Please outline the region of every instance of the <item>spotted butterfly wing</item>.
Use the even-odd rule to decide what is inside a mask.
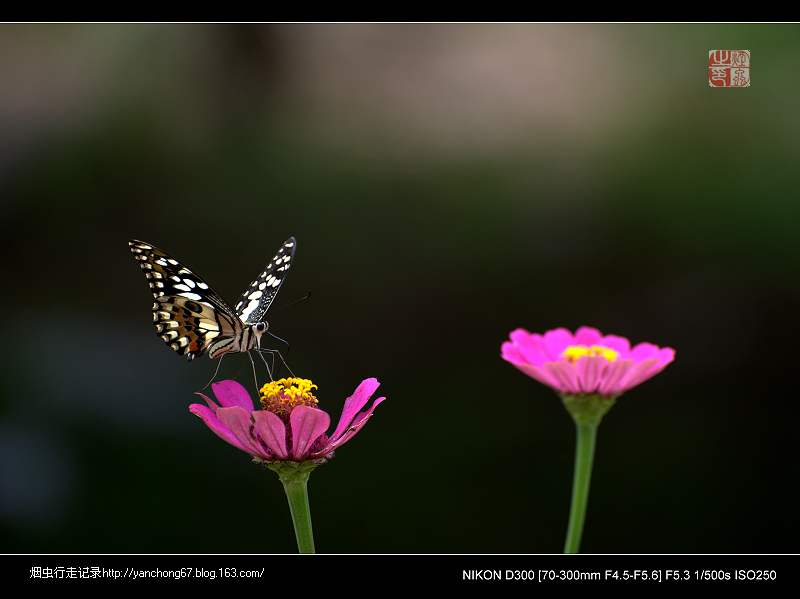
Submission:
[[[292,237],[286,241],[272,260],[241,296],[234,310],[202,279],[175,259],[152,245],[138,240],[130,240],[129,245],[147,278],[154,297],[153,318],[158,334],[167,344],[190,361],[207,351],[210,358],[215,359],[226,353],[248,351],[254,347],[259,348],[261,335],[267,330],[268,324],[262,320],[275,297],[290,267],[296,248],[296,240]]]

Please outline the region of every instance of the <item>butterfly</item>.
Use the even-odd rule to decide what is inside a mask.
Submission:
[[[255,279],[241,296],[233,309],[205,281],[174,258],[150,244],[136,240],[129,241],[130,248],[148,280],[155,301],[153,305],[153,319],[158,335],[172,348],[190,361],[207,351],[210,358],[215,359],[229,352],[248,352],[252,349],[260,350],[260,338],[268,330],[268,323],[263,318],[278,292],[292,263],[296,248],[296,240],[291,236],[282,246],[260,275]]]

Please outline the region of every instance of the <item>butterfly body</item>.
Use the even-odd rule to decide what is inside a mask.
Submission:
[[[261,336],[269,327],[263,318],[275,297],[291,265],[296,247],[295,238],[289,238],[264,270],[251,284],[239,299],[234,310],[202,279],[178,261],[152,245],[138,240],[130,240],[129,245],[147,278],[154,297],[153,318],[158,334],[167,344],[190,361],[207,351],[210,358],[215,359],[229,352],[245,352],[254,349],[259,350]]]

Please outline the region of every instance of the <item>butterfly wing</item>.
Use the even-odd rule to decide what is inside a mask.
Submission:
[[[261,321],[278,292],[292,263],[296,248],[296,240],[291,236],[282,246],[260,275],[255,279],[239,299],[235,306],[236,315],[246,324],[253,324]]]
[[[128,243],[147,278],[154,297],[153,316],[158,335],[179,354],[186,355],[189,361],[203,354],[212,343],[230,337],[238,337],[243,329],[241,320],[225,301],[202,279],[175,259],[157,248],[142,241],[132,240]]]

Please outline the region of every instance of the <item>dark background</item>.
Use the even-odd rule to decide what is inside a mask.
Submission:
[[[151,295],[126,242],[140,238],[179,258],[233,303],[290,234],[298,239],[296,260],[274,308],[313,294],[269,318],[271,331],[290,342],[289,366],[319,386],[317,396],[336,424],[344,399],[367,377],[377,377],[387,398],[364,429],[311,477],[309,488],[317,551],[367,553],[557,553],[563,549],[571,487],[575,428],[555,394],[499,359],[500,345],[516,326],[535,332],[582,325],[676,349],[676,360],[664,372],[621,397],[601,426],[582,551],[589,553],[796,552],[797,504],[798,340],[800,336],[800,107],[800,28],[796,25],[313,25],[143,25],[0,25],[0,245],[3,255],[0,402],[0,552],[272,553],[297,551],[286,500],[277,477],[213,435],[188,409],[217,366],[205,357],[188,364],[157,338],[151,320]],[[713,49],[750,50],[753,85],[743,89],[711,89],[706,56]],[[218,376],[252,385],[249,361],[242,354],[224,359]]]

